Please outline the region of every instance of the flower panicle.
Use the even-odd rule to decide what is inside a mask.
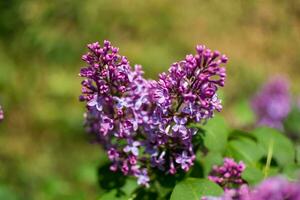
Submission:
[[[167,73],[160,74],[157,81],[144,79],[141,65],[136,65],[132,68],[125,56],[119,55],[119,49],[112,46],[108,40],[101,45],[97,42],[88,45],[89,51],[81,57],[88,65],[82,68],[79,75],[84,78],[82,82],[82,94],[79,99],[86,103],[85,123],[87,130],[96,137],[97,141],[104,147],[112,163],[111,170],[121,170],[123,174],[136,176],[140,185],[149,186],[151,169],[156,168],[170,174],[174,174],[179,170],[188,171],[194,163],[195,157],[195,148],[192,143],[192,139],[198,130],[188,127],[189,122],[197,122],[202,123],[213,117],[214,112],[222,109],[221,101],[217,95],[218,88],[224,86],[226,75],[225,65],[228,58],[216,51],[212,51],[202,45],[196,46],[197,55],[187,55],[185,59],[171,65]]]
[[[253,98],[251,102],[252,107],[256,115],[257,119],[257,125],[264,125],[281,130],[283,129],[283,121],[288,115],[291,109],[291,97],[289,91],[289,84],[288,80],[283,77],[278,76],[269,80]]]
[[[224,158],[224,162],[223,165],[219,166],[213,166],[213,168],[211,172],[208,177],[209,179],[210,180],[218,184],[222,187],[227,190],[228,189],[239,187],[241,185],[247,183],[242,178],[242,172],[246,169],[246,165],[241,161],[238,163],[233,160],[234,159],[228,158]]]
[[[195,158],[194,147],[192,143],[192,139],[197,130],[186,126],[191,122],[195,122],[202,123],[213,117],[214,111],[221,111],[222,107],[221,102],[217,95],[217,91],[219,87],[223,87],[225,83],[226,73],[224,66],[227,62],[228,58],[217,51],[213,52],[203,45],[196,46],[196,55],[187,55],[184,60],[173,63],[170,67],[167,73],[160,73],[158,81],[151,82],[150,91],[150,101],[155,103],[155,105],[150,122],[152,132],[151,135],[156,141],[152,143],[152,147],[155,149],[152,155],[153,165],[163,168],[171,174],[175,174],[179,168],[187,172],[194,163]],[[165,161],[159,157],[168,153],[169,164],[165,164]],[[161,148],[161,145],[168,146],[167,152]]]
[[[300,181],[295,182],[289,181],[285,178],[281,176],[272,177],[265,180],[258,185],[253,188],[251,188],[245,184],[238,188],[226,190],[222,196],[218,197],[214,197],[210,196],[208,197],[204,197],[200,200],[273,200],[277,199],[279,200],[283,199],[296,200],[300,199]]]

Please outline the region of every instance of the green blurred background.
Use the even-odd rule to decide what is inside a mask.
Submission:
[[[254,119],[247,111],[247,100],[265,79],[273,75],[282,74],[291,79],[291,89],[294,94],[300,93],[300,1],[296,0],[230,0],[226,1],[212,0],[205,1],[193,0],[180,1],[150,0],[105,1],[77,0],[1,0],[0,5],[0,100],[5,112],[5,119],[0,125],[0,199],[73,199],[94,199],[101,194],[97,181],[97,168],[105,158],[97,145],[91,145],[82,127],[84,105],[78,102],[81,78],[77,77],[80,67],[84,65],[80,57],[86,50],[86,44],[95,41],[111,40],[114,45],[120,47],[122,55],[126,55],[132,64],[142,64],[146,73],[146,77],[155,78],[159,72],[165,71],[172,62],[182,59],[186,54],[194,53],[195,44],[204,44],[213,49],[217,49],[229,57],[227,85],[222,92],[225,104],[223,113],[235,127]],[[237,114],[241,109],[246,111]]]

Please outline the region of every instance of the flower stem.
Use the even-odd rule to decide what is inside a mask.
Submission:
[[[268,151],[267,159],[266,164],[264,170],[264,178],[267,178],[269,171],[271,163],[271,161],[273,153],[273,149],[274,141],[272,140],[270,140]]]

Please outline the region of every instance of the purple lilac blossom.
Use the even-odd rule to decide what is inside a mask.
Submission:
[[[194,147],[191,139],[197,130],[187,126],[191,122],[203,123],[213,116],[214,112],[222,109],[221,102],[216,93],[219,87],[223,87],[226,75],[225,68],[220,66],[227,62],[227,57],[216,51],[212,52],[204,46],[197,46],[197,55],[187,55],[185,60],[174,63],[167,73],[160,74],[158,81],[144,79],[141,66],[137,65],[132,69],[126,57],[118,55],[118,48],[113,47],[110,42],[104,41],[102,48],[98,42],[88,45],[89,52],[81,57],[88,65],[80,70],[80,76],[86,78],[82,82],[82,93],[80,100],[86,102],[85,124],[89,133],[94,135],[107,152],[108,156],[112,163],[110,170],[121,170],[124,175],[131,175],[136,176],[140,185],[149,186],[150,168],[155,168],[174,175],[179,170],[188,171],[193,164],[195,159]]]
[[[283,125],[282,123],[289,113],[291,108],[291,99],[289,91],[289,81],[282,77],[275,77],[267,82],[252,100],[251,104],[257,118],[257,125],[265,125],[274,128],[279,129],[283,129]]]
[[[216,183],[225,189],[225,190],[233,188],[236,188],[243,184],[245,184],[245,182],[242,178],[241,174],[245,169],[246,168],[245,164],[241,161],[237,164],[233,159],[229,158],[224,158],[224,162],[222,166],[213,166],[213,168],[211,172],[208,177],[209,179],[210,180]]]
[[[1,106],[0,107],[0,123],[4,118],[4,113]]]
[[[254,199],[250,199],[250,188],[245,183],[238,188],[234,189],[228,189],[224,191],[223,195],[218,197],[210,196],[206,197],[202,197],[201,200],[256,200]]]
[[[219,197],[203,197],[202,200],[300,200],[300,182],[292,182],[283,177],[279,176],[270,178],[265,180],[257,186],[251,189],[246,185],[242,185],[240,188],[236,189],[225,190],[223,196]]]
[[[147,95],[147,81],[142,78],[142,72],[140,66],[135,66],[135,70],[132,70],[127,58],[118,54],[118,48],[113,47],[109,41],[104,41],[102,48],[98,42],[88,45],[89,52],[81,57],[87,63],[87,67],[82,68],[80,72],[80,76],[86,78],[82,82],[82,94],[79,99],[86,102],[85,123],[89,133],[96,135],[97,139],[107,151],[109,159],[112,161],[111,170],[120,170],[126,175],[131,175],[135,176],[140,180],[139,183],[147,186],[147,173],[140,160],[139,154],[141,143],[137,141],[138,133],[138,127],[142,122],[143,111],[141,107],[146,101],[144,97]]]
[[[282,177],[274,177],[268,179],[264,181],[257,187],[251,192],[251,199],[262,200],[280,200],[284,199],[291,200],[300,200],[300,182],[289,182],[286,178]]]
[[[217,51],[213,52],[201,44],[196,47],[197,55],[187,55],[184,60],[179,61],[172,64],[167,73],[163,73],[159,75],[159,80],[150,82],[151,86],[150,93],[150,102],[156,102],[148,124],[148,132],[149,140],[152,153],[152,165],[163,169],[172,174],[176,173],[179,168],[187,172],[193,164],[195,159],[194,147],[192,143],[192,139],[197,130],[186,126],[191,122],[203,123],[213,116],[214,112],[222,109],[221,101],[217,96],[217,91],[219,87],[223,87],[225,82],[226,74],[225,68],[221,66],[227,62],[227,57],[221,54]],[[166,158],[164,159],[158,158],[162,155]]]

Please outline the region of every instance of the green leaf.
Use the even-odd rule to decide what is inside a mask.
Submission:
[[[217,115],[213,119],[209,120],[207,124],[203,126],[205,133],[203,138],[204,142],[204,144],[208,150],[212,151],[223,152],[225,149],[227,142],[228,135],[229,133],[229,129],[225,121],[222,117]]]
[[[255,117],[253,112],[250,106],[249,100],[248,99],[244,99],[234,106],[233,110],[234,114],[234,116],[239,116],[234,119],[237,126],[246,126],[255,122]]]
[[[206,179],[189,178],[181,182],[176,185],[173,191],[170,199],[173,200],[198,200],[202,197],[207,196],[218,196],[222,195],[223,191],[221,187],[214,183]]]
[[[256,142],[256,137],[254,136],[249,132],[243,130],[235,129],[233,130],[229,133],[229,140],[238,139],[242,137],[243,138],[247,138],[252,140]]]
[[[276,176],[280,173],[280,169],[279,168],[275,166],[271,166],[269,169],[268,173],[268,177]]]
[[[289,114],[287,118],[286,118],[284,122],[284,126],[285,130],[286,130],[294,135],[298,136],[299,138],[300,130],[300,122],[299,124],[300,118],[300,110],[298,108],[294,107]]]
[[[260,182],[264,177],[263,172],[259,169],[254,167],[248,166],[247,166],[245,170],[242,174],[242,178],[247,181],[250,185],[254,185]]]
[[[110,163],[106,163],[98,168],[98,182],[101,188],[107,191],[110,191],[114,189],[118,189],[124,186],[126,182],[126,177],[120,172],[113,172],[109,169],[110,165]]]
[[[210,172],[212,168],[213,165],[221,165],[223,162],[223,158],[221,154],[222,153],[216,152],[209,152],[204,158],[202,161],[202,164],[204,168],[204,175],[207,176]]]
[[[253,133],[258,140],[258,144],[262,147],[264,155],[265,156],[267,156],[269,149],[270,144],[272,141],[274,142],[273,147],[273,158],[277,161],[280,166],[284,166],[290,163],[294,163],[295,157],[295,149],[292,142],[284,135],[276,130],[271,128],[266,127],[262,127],[262,128],[255,129]]]
[[[262,150],[257,143],[250,139],[245,137],[240,137],[237,139],[231,140],[228,144],[227,148],[226,155],[233,158],[237,161],[242,161],[246,164],[255,167],[257,162],[262,158],[263,154]]]
[[[299,174],[300,170],[300,165],[295,164],[291,164],[286,166],[285,166],[283,170],[283,174],[287,176],[290,180],[295,181],[299,180],[297,178]]]
[[[119,194],[117,190],[111,190],[111,191],[104,194],[98,199],[101,200],[128,200],[129,198],[128,196]]]
[[[129,178],[126,180],[126,184],[120,189],[127,195],[131,195],[134,191],[135,190],[139,187],[136,180],[131,178]]]
[[[121,200],[126,200],[131,199],[131,196],[133,196],[133,193],[138,187],[136,180],[129,178],[125,181],[127,182],[120,188],[118,188],[108,191],[108,192],[103,194],[99,199],[100,200],[114,200],[112,199]]]
[[[297,164],[299,164],[300,166],[300,145],[297,145],[296,148],[296,160]]]

